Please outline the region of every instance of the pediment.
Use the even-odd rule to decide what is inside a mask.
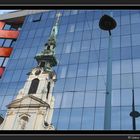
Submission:
[[[22,98],[18,99],[17,99],[13,101],[8,105],[7,104],[7,108],[30,108],[45,107],[49,107],[49,105],[41,99],[32,95],[29,95]]]

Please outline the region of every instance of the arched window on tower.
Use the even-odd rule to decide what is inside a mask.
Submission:
[[[38,91],[37,90],[39,84],[39,80],[40,79],[36,78],[32,80],[30,88],[28,94],[34,94]]]

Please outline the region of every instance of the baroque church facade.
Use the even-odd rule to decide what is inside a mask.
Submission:
[[[57,17],[56,21],[52,29],[51,34],[49,38],[47,43],[45,44],[44,49],[43,51],[35,56],[35,58],[38,63],[37,67],[33,68],[28,74],[29,75],[27,81],[26,81],[24,86],[18,93],[15,100],[14,100],[6,107],[8,108],[6,116],[0,126],[1,131],[2,130],[55,130],[55,129],[51,122],[52,120],[54,104],[55,99],[52,95],[53,88],[56,81],[56,74],[54,70],[51,68],[57,65],[57,61],[55,56],[56,38],[58,30],[58,24],[60,16],[60,12],[57,16]]]

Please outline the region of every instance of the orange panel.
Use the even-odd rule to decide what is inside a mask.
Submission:
[[[3,57],[9,57],[13,49],[14,48],[9,48],[4,47],[0,48],[0,56]]]
[[[0,77],[1,77],[3,73],[5,68],[4,67],[0,67]]]
[[[18,37],[19,33],[19,31],[5,30],[0,30],[0,38],[14,39],[16,39]]]
[[[0,21],[0,29],[2,29],[4,27],[5,23],[5,22]]]

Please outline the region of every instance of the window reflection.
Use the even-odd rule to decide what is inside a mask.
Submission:
[[[96,108],[95,111],[95,115],[94,126],[94,130],[103,130],[104,126],[104,108]]]
[[[68,109],[61,109],[60,111],[58,123],[58,128],[57,126],[58,130],[67,130],[68,128],[69,123],[70,111],[72,110]]]
[[[93,130],[94,120],[94,108],[84,108],[83,112],[82,125],[82,129],[85,130]]]
[[[80,108],[76,108],[78,109],[75,108],[73,109],[72,109],[70,121],[69,129],[74,130],[80,130],[81,125],[82,113],[82,109]]]

